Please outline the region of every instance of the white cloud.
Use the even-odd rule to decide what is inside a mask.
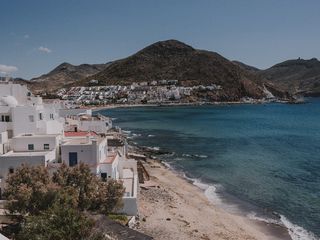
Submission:
[[[46,47],[41,46],[37,49],[40,51],[46,53],[51,53],[52,51],[52,50]]]
[[[0,64],[0,73],[3,74],[9,74],[14,72],[18,70],[18,68],[14,66],[9,66]]]
[[[25,39],[29,39],[30,37],[30,35],[26,34],[23,36]]]

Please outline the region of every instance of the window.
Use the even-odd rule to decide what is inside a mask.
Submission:
[[[49,150],[49,144],[44,144],[44,150]]]
[[[1,121],[4,122],[5,122],[5,116],[3,114],[1,117]]]
[[[5,116],[5,121],[8,122],[10,121],[10,117],[9,116]]]
[[[39,113],[39,120],[43,120],[43,116],[42,113]]]
[[[34,122],[34,116],[33,115],[29,115],[29,120],[30,122]]]
[[[28,150],[30,151],[34,150],[34,144],[28,144]]]
[[[14,173],[14,169],[15,168],[11,167],[9,169],[9,174],[13,174]]]
[[[107,177],[107,173],[101,173],[101,179],[104,181],[106,181]]]
[[[50,119],[54,120],[54,114],[52,113],[50,113]]]

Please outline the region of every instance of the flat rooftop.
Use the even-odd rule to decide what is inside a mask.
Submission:
[[[65,138],[62,144],[63,145],[91,145],[92,143],[91,139],[88,139],[85,137],[81,138]]]
[[[55,150],[51,150],[53,151],[32,151],[28,152],[30,151],[22,152],[16,152],[10,151],[0,156],[0,158],[3,157],[9,157],[7,156],[12,157],[19,156],[23,157],[24,156],[28,157],[39,156],[44,156],[48,154],[49,154]]]
[[[18,135],[12,138],[43,138],[52,137],[56,137],[60,135],[58,134],[20,134],[22,135]]]
[[[88,132],[90,131],[76,131],[78,132],[72,131],[65,131],[64,134],[65,137],[81,137],[92,136],[96,136],[98,135],[94,132],[92,131]]]

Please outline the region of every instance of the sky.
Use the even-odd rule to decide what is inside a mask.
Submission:
[[[217,52],[230,60],[238,60],[250,65],[263,69],[285,60],[301,57],[307,59],[320,56],[320,0],[160,0],[34,0],[0,0],[0,75],[8,74],[13,77],[32,78],[48,72],[61,63],[66,62],[76,65],[84,63],[104,63],[126,57],[155,42],[170,39],[176,39],[199,49],[204,49]]]

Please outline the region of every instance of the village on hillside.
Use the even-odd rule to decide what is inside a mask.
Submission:
[[[87,105],[104,105],[112,103],[125,104],[125,103],[132,104],[146,103],[157,104],[174,102],[187,101],[190,96],[192,96],[193,91],[218,91],[223,88],[219,85],[215,85],[215,84],[207,86],[199,85],[190,87],[180,86],[178,84],[178,80],[164,80],[148,82],[133,83],[130,85],[125,86],[121,85],[95,86],[98,82],[98,80],[91,80],[90,83],[93,86],[83,87],[71,87],[70,89],[62,88],[57,92],[57,96],[74,104]]]

